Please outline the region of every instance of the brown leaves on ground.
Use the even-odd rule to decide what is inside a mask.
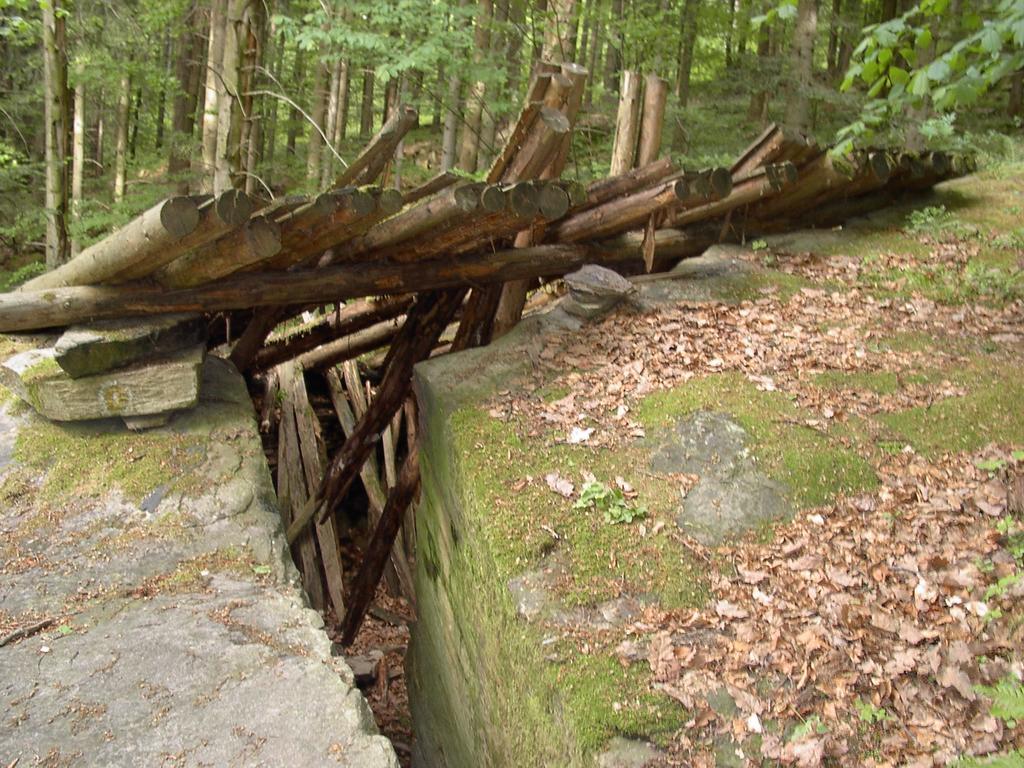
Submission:
[[[684,614],[651,610],[609,643],[623,665],[647,664],[653,687],[678,700],[693,716],[670,745],[666,765],[712,765],[723,736],[739,745],[748,765],[770,762],[807,767],[844,762],[853,765],[943,765],[963,755],[984,755],[1024,747],[1024,726],[1009,727],[989,713],[989,702],[977,689],[1011,676],[1021,679],[1024,620],[993,620],[994,612],[1012,613],[1021,586],[994,594],[988,588],[1019,568],[995,529],[995,521],[1024,507],[1024,469],[1006,446],[990,446],[974,455],[951,454],[930,462],[909,449],[875,462],[881,484],[876,492],[799,514],[767,543],[748,541],[705,554],[709,561],[724,563],[707,607]],[[908,383],[912,374],[957,364],[956,345],[894,348],[886,342],[901,333],[1015,345],[1023,339],[1020,303],[997,309],[982,305],[946,306],[921,297],[877,299],[860,286],[862,260],[842,257],[787,260],[787,270],[836,287],[804,287],[785,300],[771,287],[743,304],[683,303],[646,314],[619,313],[581,334],[552,340],[538,361],[569,392],[553,402],[507,395],[500,413],[519,417],[531,437],[588,429],[588,448],[628,442],[644,433],[629,412],[638,399],[652,391],[681,385],[693,377],[728,371],[740,372],[760,390],[781,390],[818,416],[808,427],[825,431],[842,419],[921,406],[965,393],[949,382]],[[825,372],[894,372],[900,385],[890,392],[854,386],[812,386],[815,375]],[[724,690],[735,704],[735,714],[723,714],[709,702]],[[882,255],[891,268],[913,266],[914,257]],[[978,469],[978,461],[996,459],[1008,469],[992,473]],[[561,478],[550,477],[545,480],[558,493]]]

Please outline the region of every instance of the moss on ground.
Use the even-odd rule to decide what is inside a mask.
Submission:
[[[900,380],[897,373],[890,371],[867,371],[859,372],[837,371],[828,371],[814,376],[814,382],[817,386],[829,389],[841,390],[848,389],[865,390],[884,395],[894,393],[900,389]]]
[[[1024,381],[1019,372],[1019,360],[1007,355],[976,355],[963,365],[945,372],[953,383],[966,389],[966,394],[939,400],[930,405],[876,416],[877,420],[887,427],[894,437],[898,437],[911,445],[920,453],[932,457],[951,451],[972,451],[992,442],[1024,445]]]
[[[197,438],[164,431],[132,433],[104,422],[63,424],[37,419],[30,427],[19,430],[13,457],[25,466],[46,472],[40,492],[44,500],[54,500],[71,495],[97,497],[115,488],[121,490],[127,499],[138,502],[159,485],[168,484],[178,487],[190,482],[189,473],[201,460],[202,441]]]
[[[569,574],[565,583],[558,586],[562,598],[570,605],[594,605],[621,593],[650,594],[670,608],[700,605],[707,597],[707,584],[689,550],[666,534],[656,536],[642,535],[639,524],[606,524],[599,511],[573,509],[573,502],[553,492],[542,478],[554,471],[580,485],[582,471],[592,472],[599,481],[612,485],[618,475],[631,483],[639,494],[637,501],[648,507],[647,529],[659,518],[671,520],[677,496],[674,484],[648,471],[646,454],[639,448],[606,449],[546,444],[538,438],[520,439],[514,423],[491,418],[482,410],[470,407],[454,413],[451,427],[459,443],[465,446],[462,470],[473,485],[474,497],[494,512],[487,516],[483,529],[494,554],[499,576],[504,582],[532,568],[555,546],[566,556]],[[533,481],[514,491],[529,476]]]
[[[680,417],[703,410],[724,412],[731,415],[747,432],[751,439],[751,452],[767,475],[787,488],[794,503],[802,508],[819,506],[828,503],[841,494],[853,494],[876,488],[878,481],[871,464],[854,450],[844,445],[841,439],[854,437],[848,428],[836,425],[826,434],[805,424],[816,416],[798,407],[783,392],[761,392],[740,373],[729,372],[692,379],[685,386],[652,394],[639,403],[634,412],[648,430],[669,430]]]

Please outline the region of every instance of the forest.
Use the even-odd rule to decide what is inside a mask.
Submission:
[[[564,176],[585,182],[607,174],[615,126],[615,106],[624,70],[660,77],[669,89],[663,141],[674,161],[689,168],[726,162],[772,119],[841,147],[894,145],[1013,154],[1022,114],[1024,4],[1016,0],[923,0],[584,0],[393,0],[387,3],[333,0],[76,0],[0,0],[0,55],[3,61],[0,106],[0,241],[3,287],[9,288],[68,258],[170,193],[220,192],[233,187],[263,199],[324,190],[380,126],[403,104],[418,110],[418,126],[404,139],[387,171],[386,184],[405,190],[443,169],[481,177],[515,120],[535,60],[576,61],[591,73]]]

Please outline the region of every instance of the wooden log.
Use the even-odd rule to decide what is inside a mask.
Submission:
[[[332,512],[345,495],[375,444],[377,437],[408,396],[413,366],[427,357],[442,332],[462,302],[466,289],[458,289],[420,294],[407,319],[390,350],[385,373],[374,400],[349,437],[332,459],[317,494],[294,520],[287,532],[288,541],[294,541],[313,519],[321,520]]]
[[[187,243],[182,245],[185,238],[196,232],[200,219],[199,209],[195,201],[187,197],[174,197],[157,204],[114,233],[86,249],[70,261],[25,283],[20,289],[30,291],[72,285],[90,285],[102,283],[127,270],[138,270],[143,264],[150,271],[181,254],[191,246]]]
[[[561,274],[587,263],[614,265],[640,260],[640,238],[635,232],[599,242],[546,245],[473,254],[410,264],[359,263],[280,273],[246,274],[189,289],[170,291],[134,284],[130,287],[80,286],[41,291],[0,294],[0,332],[16,332],[62,326],[99,319],[180,312],[209,312],[265,307],[323,303],[386,294],[392,295]],[[668,259],[692,255],[716,239],[704,232],[664,229],[656,232],[657,256]]]
[[[849,184],[863,169],[856,157],[834,158],[826,152],[811,163],[801,172],[799,180],[784,194],[776,196],[751,209],[750,219],[758,219],[785,218],[805,206],[811,204],[828,190]]]
[[[327,315],[315,324],[299,328],[280,339],[275,339],[255,353],[252,365],[253,370],[259,371],[271,368],[287,360],[292,359],[334,340],[369,328],[385,320],[391,320],[403,314],[412,303],[411,297],[400,297],[376,302],[360,300],[350,303]]]
[[[277,490],[280,511],[285,529],[289,528],[308,502],[308,494],[305,477],[301,464],[301,455],[293,402],[286,397],[282,403],[282,412],[278,435]],[[326,602],[316,551],[316,545],[311,532],[305,526],[294,539],[290,540],[300,572],[303,586],[312,606],[318,610],[324,610]],[[296,370],[294,365],[286,364],[276,372],[284,390]]]
[[[646,78],[641,113],[639,139],[635,166],[640,167],[650,164],[656,160],[661,147],[664,117],[668,93],[668,81],[651,72]]]
[[[595,181],[586,188],[586,199],[573,207],[572,213],[576,214],[617,198],[625,196],[663,181],[677,171],[670,158],[664,158],[641,167]]]
[[[772,152],[777,152],[783,138],[783,133],[779,126],[774,122],[767,125],[761,133],[740,154],[734,162],[730,169],[734,175],[743,175],[751,173],[766,163]]]
[[[403,464],[399,478],[389,497],[372,539],[364,554],[362,563],[353,584],[352,596],[342,629],[342,645],[350,645],[356,637],[371,603],[407,511],[419,491],[420,477],[417,446],[413,445]]]
[[[641,100],[642,79],[639,73],[624,69],[622,73],[615,134],[609,175],[621,174],[633,168],[639,132],[639,120]]]
[[[655,212],[669,209],[693,198],[689,184],[684,178],[662,183],[627,196],[618,198],[570,217],[551,228],[548,237],[552,242],[571,243],[599,239],[640,226]]]
[[[560,69],[558,65],[550,62],[540,61],[535,66],[524,101],[524,107],[515,124],[508,140],[490,168],[486,177],[487,183],[494,183],[504,180],[516,180],[515,176],[508,175],[508,169],[514,158],[519,154],[539,115],[542,104],[542,100],[550,85],[552,75]]]
[[[409,205],[418,201],[424,198],[429,197],[455,184],[460,178],[458,175],[450,171],[445,171],[436,175],[427,181],[404,194],[404,204]]]
[[[251,368],[258,352],[275,327],[289,317],[289,308],[274,306],[261,309],[256,311],[232,349],[230,360],[239,372],[248,372]]]
[[[382,211],[380,205],[381,197],[379,188],[367,187],[361,189],[349,188],[321,195],[309,206],[298,209],[281,220],[283,245],[280,253],[265,263],[261,268],[281,270],[290,268],[296,265],[314,265],[326,251],[364,233],[375,223],[385,218],[388,212]]]
[[[582,104],[588,77],[588,70],[581,65],[571,62],[562,62],[561,67],[561,74],[572,81],[572,88],[566,100],[564,112],[571,126],[575,125]],[[542,174],[540,178],[549,179],[556,179],[562,174],[567,164],[572,145],[572,130],[560,140],[558,149],[549,165]]]
[[[761,166],[753,172],[748,173],[734,185],[728,195],[718,200],[671,214],[664,220],[667,226],[682,227],[722,216],[734,209],[751,204],[776,194],[783,188],[780,182],[791,177],[786,169],[778,170],[773,166]],[[794,181],[796,172],[792,164],[787,164],[792,170],[792,177]]]
[[[354,359],[364,354],[388,345],[398,332],[405,317],[399,316],[329,342],[303,353],[294,360],[304,370],[315,370],[327,368],[348,360]]]
[[[502,293],[502,285],[491,285],[473,288],[464,308],[462,317],[451,347],[453,352],[489,344],[493,335],[495,315]]]
[[[262,216],[249,221],[241,228],[209,244],[171,262],[154,273],[152,277],[156,282],[168,288],[183,288],[197,285],[229,275],[265,261],[278,253],[282,247],[281,230],[278,224]]]
[[[292,458],[301,467],[304,484],[300,485],[298,476],[294,478],[292,502],[301,508],[316,489],[321,481],[326,460],[318,421],[309,401],[304,376],[300,367],[287,362],[278,369],[284,399],[283,410],[286,417],[294,418],[297,439],[298,455]],[[337,616],[345,615],[344,584],[344,569],[340,549],[340,544],[333,515],[317,522],[314,528],[328,594]],[[301,490],[301,494],[295,494],[294,490]],[[283,472],[279,463],[278,472]]]
[[[394,155],[396,147],[410,130],[418,124],[418,112],[413,106],[402,105],[395,109],[381,128],[352,163],[337,177],[334,186],[340,188],[350,185],[361,185],[375,182]]]

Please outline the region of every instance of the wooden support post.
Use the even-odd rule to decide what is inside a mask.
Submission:
[[[668,93],[668,81],[653,73],[646,78],[641,116],[639,140],[636,159],[637,168],[648,165],[656,160],[661,147],[664,118]]]
[[[609,175],[621,174],[633,168],[639,132],[639,122],[642,81],[640,74],[629,70],[623,70],[622,75],[614,141]]]

